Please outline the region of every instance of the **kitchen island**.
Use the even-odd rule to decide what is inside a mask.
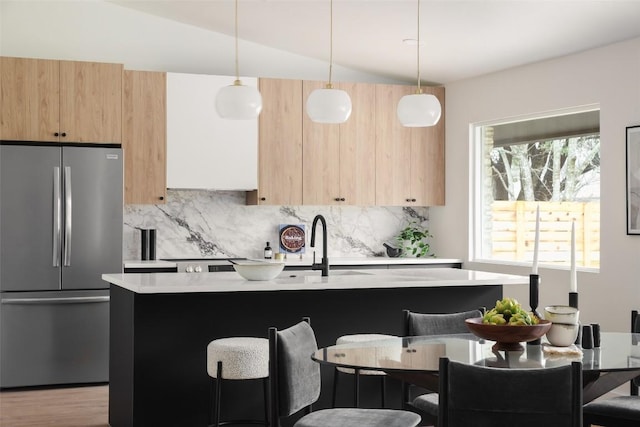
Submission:
[[[481,306],[493,306],[502,296],[504,286],[528,284],[527,277],[448,268],[409,269],[332,270],[328,278],[315,271],[285,271],[274,280],[266,282],[248,282],[234,272],[203,273],[107,274],[102,278],[111,284],[109,421],[112,427],[139,426],[207,426],[210,407],[210,380],[206,371],[206,346],[213,339],[232,336],[249,336],[266,337],[269,327],[285,328],[296,323],[304,316],[310,317],[320,347],[331,345],[341,335],[356,333],[402,334],[402,310],[437,313],[475,309]],[[261,384],[243,381],[225,383],[222,404],[224,418],[262,417]],[[330,407],[333,372],[323,370],[323,390],[316,408]],[[378,387],[367,387],[369,378],[362,378],[361,406],[374,406],[378,401]],[[352,405],[352,381],[342,381],[338,396],[338,406]],[[390,401],[387,406],[401,407],[399,384],[389,381]]]

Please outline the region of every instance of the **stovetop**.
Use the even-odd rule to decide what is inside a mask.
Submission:
[[[172,259],[163,259],[163,261],[176,262],[178,272],[197,273],[206,272],[229,271],[234,271],[232,264],[228,261],[233,260],[243,260],[247,258],[230,258],[194,258]]]

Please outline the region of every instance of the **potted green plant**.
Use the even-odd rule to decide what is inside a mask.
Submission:
[[[434,256],[434,254],[429,254],[430,246],[426,239],[433,237],[430,233],[428,229],[416,221],[412,221],[402,229],[396,237],[396,240],[402,249],[402,256],[406,257],[409,256],[419,257]]]

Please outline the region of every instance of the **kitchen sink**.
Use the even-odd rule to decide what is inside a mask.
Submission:
[[[282,279],[289,278],[301,277],[310,276],[321,276],[321,271],[317,270],[303,270],[301,271],[285,271],[280,274],[278,278]],[[373,273],[366,272],[358,270],[331,270],[329,273],[329,277],[335,276],[366,275],[372,275]]]
[[[352,275],[372,275],[373,273],[361,271],[351,270],[334,270],[330,271],[329,276]]]

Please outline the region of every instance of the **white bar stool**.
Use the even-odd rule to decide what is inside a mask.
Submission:
[[[334,371],[332,406],[336,407],[336,398],[339,373],[349,374],[354,375],[354,407],[359,407],[359,379],[360,375],[373,376],[379,377],[381,382],[381,404],[384,409],[386,402],[386,395],[385,391],[386,383],[386,373],[382,371],[353,369],[347,368],[337,367]],[[362,342],[373,341],[391,338],[398,338],[394,335],[378,334],[353,334],[341,336],[335,341],[337,345],[342,344],[357,343]]]
[[[268,409],[269,343],[268,339],[249,337],[232,337],[213,340],[207,345],[207,373],[212,378],[211,395],[212,393],[211,425],[216,427],[221,425],[238,424],[259,424],[268,426],[269,422]],[[263,379],[264,406],[265,414],[264,420],[237,420],[220,422],[220,405],[222,380],[250,380],[252,379]]]

